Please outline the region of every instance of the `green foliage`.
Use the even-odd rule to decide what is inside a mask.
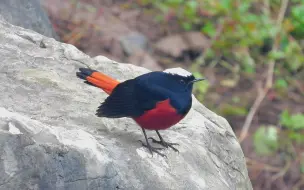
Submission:
[[[197,92],[197,98],[202,101],[203,100],[205,95],[207,92],[210,85],[208,81],[209,80],[199,81],[195,86],[194,84],[194,92]],[[200,72],[193,72],[193,75],[197,78],[204,78]]]
[[[162,1],[150,1],[150,3],[151,3],[163,13],[163,20],[165,20],[166,16],[167,15],[172,12],[174,12],[176,17],[178,18],[181,25],[185,30],[191,30],[193,29],[193,25],[200,22],[198,17],[197,14],[198,5],[199,1],[195,0],[190,0],[186,1],[182,0],[164,0]],[[179,18],[184,18],[182,19]]]
[[[284,63],[289,71],[296,71],[300,69],[300,68],[304,68],[304,56],[302,52],[303,51],[300,45],[295,41],[292,41],[288,43],[284,51],[285,60],[289,60],[288,61]]]
[[[268,156],[276,152],[279,148],[284,151],[288,153],[288,147],[292,147],[293,142],[300,143],[304,143],[304,114],[296,114],[292,115],[285,109],[280,116],[280,123],[284,128],[281,130],[274,126],[260,126],[255,133],[253,138],[254,146],[255,150],[257,154],[264,155]],[[300,165],[300,170],[304,173],[304,154],[302,154],[302,159]]]
[[[216,34],[216,30],[215,26],[211,21],[207,21],[205,25],[201,28],[201,31],[211,37],[212,37]]]
[[[203,62],[204,66],[215,67],[219,66],[230,72],[225,79],[221,79],[220,86],[227,88],[235,88],[243,77],[255,77],[256,71],[261,71],[265,74],[269,61],[275,61],[274,86],[277,92],[287,92],[289,85],[290,79],[296,79],[304,69],[304,0],[290,0],[281,26],[276,22],[282,5],[282,0],[263,1],[247,0],[164,0],[160,1],[146,0],[142,0],[159,11],[157,15],[158,20],[162,22],[168,23],[177,21],[185,31],[199,31],[211,39],[212,44],[204,53],[203,58],[197,59],[191,67],[199,68]],[[278,126],[260,126],[253,135],[254,148],[257,154],[264,155],[270,155],[277,152],[279,149],[286,153],[296,143],[301,143],[300,146],[304,145],[304,114],[290,114],[285,110],[280,116],[280,124],[282,128]],[[221,114],[228,116],[245,116],[249,111],[245,108],[248,104],[243,103],[246,97],[241,97],[233,96],[230,104],[221,104],[219,107]],[[208,80],[195,86],[194,91],[197,95],[197,98],[202,101],[209,88]],[[302,173],[304,173],[304,156],[303,153],[300,168]],[[275,44],[279,48],[272,48]],[[198,72],[194,74],[200,76]]]
[[[221,111],[220,111],[222,115],[227,116],[245,116],[249,113],[248,112],[244,107],[232,105],[226,104],[225,104],[221,106]]]
[[[274,86],[275,88],[280,90],[281,89],[286,89],[288,86],[288,84],[286,80],[282,79],[277,79],[275,82]]]
[[[258,128],[254,135],[254,141],[255,151],[259,154],[264,155],[268,155],[272,153],[278,149],[279,148],[279,144],[278,142],[282,141],[289,142],[293,141],[293,140],[298,143],[304,143],[304,133],[300,131],[304,129],[304,115],[302,114],[298,114],[290,115],[287,110],[284,110],[280,116],[280,124],[286,129],[279,131],[276,127],[272,126],[262,126]]]
[[[298,114],[290,115],[288,111],[286,110],[284,111],[283,111],[280,117],[280,123],[287,131],[287,135],[290,140],[293,140],[298,143],[304,143],[304,115],[302,114]]]
[[[257,154],[264,155],[269,155],[275,153],[279,147],[279,143],[278,132],[277,128],[274,126],[260,126],[255,133],[253,138],[254,142],[254,147]]]
[[[268,52],[273,45],[268,42],[273,42],[277,34],[283,35],[279,38],[281,46],[278,51],[270,51],[267,57],[269,59],[282,60],[287,69],[291,72],[304,68],[304,62],[303,49],[298,42],[293,39],[292,36],[300,39],[304,37],[304,3],[300,0],[294,0],[290,6],[283,23],[282,28],[279,28],[273,15],[277,15],[281,5],[281,1],[269,1],[270,5],[270,9],[266,9],[262,2],[258,2],[253,0],[244,0],[242,1],[232,0],[167,0],[160,1],[144,0],[158,9],[161,13],[162,20],[165,22],[176,19],[185,31],[194,30],[200,31],[211,38],[218,32],[220,33],[217,39],[213,42],[212,51],[217,52],[216,57],[220,54],[228,58],[233,62],[239,63],[243,71],[247,73],[255,73],[256,64],[260,62],[261,54],[253,50],[266,48]],[[218,28],[223,28],[219,31]]]
[[[290,115],[288,111],[286,110],[284,111],[283,111],[280,117],[280,124],[288,129],[293,130],[299,130],[304,129],[304,114],[298,114]]]
[[[302,38],[304,37],[304,4],[300,5],[302,6],[296,6],[292,7],[291,12],[291,17],[293,26],[292,33],[295,37]]]

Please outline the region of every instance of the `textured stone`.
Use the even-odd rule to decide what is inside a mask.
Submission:
[[[198,32],[186,32],[184,33],[172,35],[167,36],[161,39],[157,42],[156,43],[155,47],[157,51],[165,55],[170,56],[176,58],[182,57],[183,53],[192,51],[195,52],[201,52],[205,50],[209,45],[209,39],[205,37],[202,33]]]
[[[134,32],[127,35],[121,37],[120,40],[122,47],[124,50],[126,54],[131,55],[140,50],[146,50],[147,48],[148,41],[146,37],[142,34],[137,32]]]
[[[176,58],[182,56],[182,53],[188,49],[189,47],[185,42],[182,36],[177,34],[178,35],[171,35],[163,38],[158,41],[155,45],[155,49],[163,54],[171,56]]]
[[[74,46],[58,42],[34,32],[17,27],[0,20],[0,169],[0,190],[38,189],[49,190],[89,190],[106,189],[147,190],[182,189],[197,190],[206,189],[210,190],[252,189],[248,176],[243,152],[231,128],[225,119],[212,112],[194,99],[193,106],[188,116],[178,124],[170,129],[161,132],[168,141],[180,143],[180,154],[168,149],[162,152],[167,155],[167,159],[156,155],[152,157],[148,151],[137,141],[144,138],[140,129],[132,120],[127,118],[115,119],[99,118],[95,116],[95,112],[100,103],[107,97],[100,89],[85,84],[75,76],[75,72],[81,67],[87,65],[122,81],[149,71],[129,64],[122,64],[116,63],[102,56],[91,58],[78,50]],[[148,136],[156,136],[154,132],[148,132]]]
[[[162,70],[162,68],[151,55],[144,51],[140,50],[139,50],[133,54],[128,58],[128,62],[133,64],[139,66],[143,67],[152,71],[158,71]]]
[[[58,37],[54,31],[51,24],[47,14],[41,6],[39,0],[1,0],[0,3],[0,13],[3,17],[4,19],[13,24],[19,26],[36,31],[37,32],[46,36],[55,38],[57,39]]]
[[[184,33],[183,37],[189,46],[189,50],[196,51],[194,50],[201,51],[205,49],[205,48],[209,46],[210,40],[206,37],[200,32],[188,32]]]

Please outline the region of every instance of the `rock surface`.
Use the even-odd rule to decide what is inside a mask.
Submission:
[[[165,55],[170,56],[176,58],[182,57],[184,52],[189,51],[194,51],[201,52],[205,50],[209,45],[209,41],[202,33],[198,32],[187,32],[180,34],[170,35],[161,39],[157,42],[156,41],[155,47],[156,51],[157,51]]]
[[[133,64],[139,66],[146,68],[152,71],[159,71],[163,70],[162,68],[151,55],[144,51],[139,50],[136,52],[128,58],[128,62]]]
[[[149,71],[148,70],[127,64],[119,64],[101,56],[91,58],[70,45],[61,43],[31,31],[17,27],[0,20],[0,157],[0,190],[38,189],[49,190],[85,190],[109,189],[146,190],[180,189],[199,190],[205,189],[212,190],[252,189],[248,176],[243,153],[239,144],[231,128],[226,120],[212,112],[195,100],[189,114],[182,122],[168,130],[160,132],[170,141],[180,143],[179,154],[169,150],[162,151],[168,158],[163,158],[157,155],[151,156],[146,149],[142,147],[137,140],[144,138],[139,127],[130,119],[113,119],[99,118],[94,115],[97,107],[106,96],[101,90],[85,84],[74,75],[77,69],[86,65],[112,76],[122,81]],[[148,136],[155,136],[155,132],[148,132]]]
[[[145,50],[147,49],[148,41],[146,37],[142,34],[137,32],[133,32],[128,35],[122,36],[120,39],[120,41],[125,53],[128,55],[131,55],[140,50]]]
[[[29,29],[33,30],[41,34],[46,36],[51,37],[58,39],[58,37],[52,28],[52,26],[48,17],[48,16],[40,4],[40,0],[1,0],[0,3],[0,13],[3,17],[4,19],[13,24],[19,26]]]

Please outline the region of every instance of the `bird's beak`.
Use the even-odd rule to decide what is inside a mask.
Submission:
[[[201,78],[199,79],[195,79],[189,83],[193,83],[201,81],[206,80],[205,78]]]

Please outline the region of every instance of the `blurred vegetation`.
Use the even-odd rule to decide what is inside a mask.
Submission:
[[[208,36],[211,42],[210,47],[201,56],[196,59],[191,67],[196,76],[202,77],[198,69],[204,67],[219,67],[224,68],[229,72],[231,77],[222,81],[221,85],[225,87],[235,87],[244,76],[254,78],[261,75],[257,72],[266,71],[267,75],[273,75],[269,78],[274,80],[273,85],[267,86],[269,82],[265,80],[265,97],[268,93],[270,88],[277,98],[286,99],[288,92],[299,81],[303,82],[304,78],[304,0],[294,0],[286,1],[286,11],[283,12],[284,4],[283,0],[167,0],[160,1],[146,0],[139,0],[137,1],[141,6],[154,7],[160,13],[156,18],[160,23],[167,24],[175,20],[186,31],[199,31]],[[304,175],[304,153],[298,152],[294,146],[299,147],[304,147],[304,115],[300,113],[291,114],[287,109],[280,114],[278,124],[268,125],[260,124],[253,136],[253,141],[254,149],[258,155],[267,156],[272,156],[280,152],[286,155],[283,160],[289,159],[294,160],[300,159],[300,170]],[[234,97],[229,104],[223,104],[218,111],[225,116],[247,116],[250,107],[240,104],[240,97]],[[195,91],[199,100],[203,101],[208,91],[210,85],[207,81],[201,85],[197,85]],[[304,105],[304,91],[298,91],[302,99],[301,103]],[[267,68],[272,61],[274,66],[273,72],[270,68],[267,74]],[[283,13],[281,22],[277,19]]]
[[[230,61],[238,64],[234,67],[239,67],[238,71],[253,73],[257,64],[263,64],[265,59],[277,59],[290,73],[304,68],[304,58],[300,44],[297,40],[304,38],[304,3],[300,0],[292,0],[290,5],[289,12],[285,17],[282,28],[280,27],[273,18],[279,12],[280,4],[279,0],[260,1],[256,0],[198,0],[165,0],[161,1],[143,0],[138,1],[144,6],[152,5],[162,13],[158,15],[157,19],[161,22],[168,22],[169,20],[176,19],[184,30],[199,31],[212,38],[219,32],[219,36],[213,41],[212,46],[205,54],[205,59],[215,60],[215,57],[222,56],[226,58]],[[269,52],[278,33],[279,33],[280,47],[278,51]]]
[[[276,21],[276,17],[279,13],[281,6],[281,0],[267,0],[263,1],[259,0],[186,0],[165,0],[161,1],[143,0],[136,1],[143,6],[152,6],[159,10],[160,14],[155,18],[160,22],[167,23],[171,20],[177,20],[181,27],[186,31],[200,31],[211,39],[212,43],[209,49],[203,55],[204,60],[199,59],[194,64],[194,68],[208,64],[218,64],[227,69],[235,75],[246,74],[255,75],[257,66],[263,68],[267,64],[269,60],[274,60],[278,62],[274,75],[275,75],[274,88],[280,94],[287,90],[293,80],[302,79],[304,66],[303,42],[304,34],[304,2],[301,0],[290,0],[288,9],[281,26]],[[245,115],[247,111],[238,107],[233,108],[228,107],[223,111],[227,114]],[[198,96],[201,101],[208,90],[209,85],[207,83],[198,86],[196,90],[201,93]],[[226,86],[235,86],[234,81],[226,81],[221,85]],[[275,40],[277,40],[279,45],[278,50],[271,50]],[[195,75],[202,75],[195,70]],[[237,81],[241,77],[235,77]],[[218,62],[214,63],[213,60],[218,60]],[[217,59],[221,56],[221,60]]]
[[[288,139],[293,140],[297,143],[304,143],[304,133],[302,133],[300,132],[304,130],[304,114],[298,114],[290,115],[290,113],[286,110],[281,114],[280,119],[280,123],[283,127],[285,131],[286,129],[287,137],[284,137]]]
[[[303,134],[304,126],[304,114],[298,114],[290,115],[288,111],[286,110],[281,113],[280,119],[280,123],[282,127],[281,129],[275,126],[260,126],[255,133],[254,138],[254,144],[256,152],[261,155],[266,155],[271,154],[276,152],[280,146],[284,149],[284,144],[295,143],[300,144],[304,143],[304,132]]]
[[[209,38],[210,43],[207,48],[191,61],[191,65],[186,64],[197,78],[208,78],[203,71],[210,69],[216,80],[206,80],[195,86],[195,96],[209,108],[228,119],[229,123],[241,120],[241,124],[249,116],[253,109],[259,110],[259,106],[254,107],[255,101],[260,97],[265,106],[261,108],[258,118],[249,132],[246,144],[240,140],[243,149],[251,149],[245,151],[249,172],[258,175],[264,171],[266,175],[261,175],[264,181],[275,184],[278,177],[290,183],[294,190],[304,187],[304,113],[299,113],[299,107],[304,107],[304,0],[164,0],[160,1],[148,0],[133,0],[129,1],[112,1],[121,3],[121,9],[135,9],[145,13],[157,21],[159,25],[154,29],[165,28],[173,29],[175,33],[194,31],[200,32]],[[80,46],[86,44],[85,33],[77,33],[77,24],[84,31],[92,31],[92,25],[82,25],[78,23],[70,23],[70,18],[64,21],[62,26],[67,27],[62,30],[63,41]],[[96,12],[96,18],[102,14],[101,1],[95,6],[93,2],[88,12]],[[90,0],[70,0],[77,8],[80,1],[89,4]],[[238,133],[245,125],[237,128],[232,124],[234,130],[239,137]],[[262,182],[258,179],[254,185],[258,185]],[[74,16],[77,12],[75,7],[75,13],[68,13]],[[289,177],[284,175],[290,170]],[[262,189],[266,186],[261,185],[258,189]],[[169,66],[174,66],[175,60]],[[295,169],[289,168],[294,164]],[[139,19],[137,22],[146,22]],[[280,185],[271,187],[275,189]],[[250,153],[253,148],[254,154]],[[262,170],[257,170],[262,166]]]
[[[279,145],[278,135],[278,131],[276,127],[274,126],[260,126],[257,130],[254,135],[254,144],[255,150],[258,154],[263,155],[268,155],[272,154],[278,150]]]

